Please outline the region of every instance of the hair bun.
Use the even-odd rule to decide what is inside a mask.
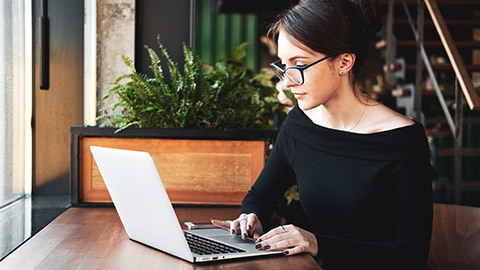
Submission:
[[[375,8],[369,0],[354,0],[352,1],[358,8],[359,14],[362,18],[363,22],[363,33],[366,38],[370,40],[374,40],[376,38],[376,34],[381,30],[382,24],[381,20],[377,13]]]

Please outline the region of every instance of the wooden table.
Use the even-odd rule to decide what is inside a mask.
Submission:
[[[0,262],[0,269],[102,269],[177,269],[181,270],[202,269],[321,269],[309,254],[289,256],[278,255],[261,258],[255,258],[232,260],[199,264],[192,264],[142,244],[129,240],[114,208],[70,208],[58,217],[33,237]],[[211,216],[220,219],[230,219],[236,217],[239,212],[239,208],[191,208],[179,207],[175,209],[180,222],[196,220],[209,220]]]

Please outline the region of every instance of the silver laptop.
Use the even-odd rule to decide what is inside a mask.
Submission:
[[[256,256],[277,254],[283,251],[269,251],[257,250],[252,239],[243,240],[240,236],[232,235],[225,229],[208,229],[182,230],[152,158],[149,153],[136,151],[91,146],[90,148],[117,211],[128,236],[132,240],[137,241],[190,262],[202,262]]]

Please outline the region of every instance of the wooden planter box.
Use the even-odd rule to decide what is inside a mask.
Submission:
[[[128,129],[116,134],[114,128],[80,127],[71,127],[71,201],[73,205],[107,203],[111,203],[111,199],[88,147],[92,145],[150,152],[153,158],[158,171],[172,203],[179,204],[238,205],[260,173],[264,165],[267,146],[267,141],[273,141],[277,131],[259,130],[243,131],[201,130],[149,129]]]

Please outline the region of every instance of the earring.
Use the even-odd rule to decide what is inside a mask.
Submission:
[[[339,75],[341,76],[344,75],[344,71],[340,71]]]

